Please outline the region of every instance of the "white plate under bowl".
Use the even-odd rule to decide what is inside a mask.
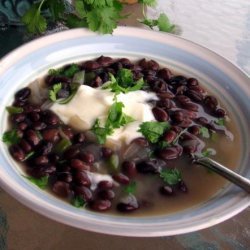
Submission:
[[[218,55],[205,48],[176,36],[133,28],[122,27],[115,30],[114,34],[100,36],[83,29],[72,30],[58,33],[35,40],[15,50],[0,61],[0,134],[2,135],[6,127],[7,114],[4,108],[12,102],[14,92],[51,68],[67,63],[96,57],[102,55],[121,57],[140,58],[144,57],[153,59],[188,76],[198,77],[211,91],[222,98],[229,112],[235,116],[242,136],[243,151],[239,153],[241,158],[237,171],[250,179],[249,138],[249,127],[248,120],[250,116],[249,96],[250,97],[249,78],[235,66]],[[223,190],[207,201],[191,209],[187,209],[173,214],[148,217],[129,217],[108,215],[104,213],[96,213],[82,209],[78,209],[41,190],[24,179],[20,174],[20,170],[15,162],[11,158],[5,144],[0,141],[0,183],[3,188],[21,202],[36,211],[54,220],[82,229],[109,234],[129,236],[142,236],[146,237],[181,234],[209,227],[225,220],[235,215],[247,207],[250,203],[250,196],[235,186],[230,184]]]

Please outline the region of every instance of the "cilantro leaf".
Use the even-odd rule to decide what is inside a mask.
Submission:
[[[113,31],[117,26],[117,22],[122,18],[115,8],[110,6],[104,6],[106,7],[93,8],[92,10],[88,11],[86,16],[87,20],[88,26],[92,31],[96,31],[103,34],[107,33],[111,34]]]
[[[174,185],[181,181],[181,173],[178,169],[174,168],[175,169],[165,169],[160,172],[160,177],[163,178],[163,181],[168,184],[170,185]]]
[[[20,139],[19,135],[18,134],[16,129],[15,129],[8,131],[4,133],[2,137],[2,141],[8,145],[11,145],[19,143]]]
[[[31,182],[39,187],[39,188],[44,189],[48,186],[48,178],[50,177],[46,176],[42,177],[38,179],[30,176],[23,176]]]
[[[76,72],[77,73],[79,70],[80,72],[80,69],[78,65],[76,64],[71,64],[68,68],[64,70],[63,75],[67,77],[72,78]]]
[[[65,4],[60,1],[62,0],[50,0],[45,2],[45,8],[49,9],[49,11],[51,15],[53,21],[56,21],[61,19],[62,18],[65,11]]]
[[[129,87],[129,85],[130,87],[132,83],[133,85],[133,74],[131,70],[125,68],[121,68],[123,69],[118,70],[117,75],[117,80],[120,86],[124,87],[125,88]]]
[[[86,19],[82,19],[77,16],[73,14],[70,14],[66,16],[65,24],[70,28],[86,27],[88,26]]]
[[[145,137],[146,139],[152,143],[157,143],[162,135],[163,135],[166,130],[170,128],[170,125],[166,122],[161,122],[153,121],[151,122],[144,122],[140,125],[140,129],[138,131],[142,133]]]
[[[48,74],[52,76],[57,76],[62,74],[62,69],[61,68],[59,69],[55,69],[51,68],[53,69],[49,69]]]
[[[128,185],[126,185],[123,190],[123,191],[128,194],[134,194],[136,190],[137,185],[135,181],[130,182]]]
[[[216,153],[216,151],[215,150],[211,148],[207,148],[206,150],[202,151],[202,153],[201,153],[203,157],[209,157],[209,156],[217,154]]]
[[[205,127],[201,127],[199,131],[199,132],[202,136],[202,137],[206,138],[210,138],[209,130]]]
[[[151,19],[146,18],[142,19],[138,19],[139,22],[151,28],[152,30],[153,28],[153,27],[157,26],[158,22],[159,21],[155,19]]]
[[[220,118],[215,121],[216,124],[221,126],[225,126],[225,119],[224,118]]]
[[[170,146],[170,144],[166,141],[159,141],[157,145],[158,147],[158,148],[162,149]]]
[[[175,27],[175,25],[171,24],[168,17],[165,15],[167,14],[161,13],[159,17],[158,16],[157,25],[160,31],[172,33],[170,32],[174,32],[173,31]]]
[[[86,3],[90,5],[92,5],[92,7],[98,7],[109,6],[113,6],[113,2],[115,1],[112,0],[85,0]]]
[[[80,196],[75,196],[77,197],[74,197],[72,201],[71,200],[72,205],[78,208],[83,207],[87,206],[86,205],[86,201]]]
[[[76,0],[74,1],[74,5],[76,12],[77,16],[81,18],[82,18],[86,17],[86,13],[85,6],[83,0]]]
[[[24,110],[22,107],[8,106],[7,105],[6,110],[7,110],[9,114],[18,114],[23,112]]]
[[[96,136],[99,143],[100,144],[104,144],[106,141],[107,136],[112,134],[113,133],[113,129],[109,127],[101,127],[100,122],[100,121],[101,120],[97,119],[94,124],[92,128],[91,129],[91,130]]]
[[[31,7],[24,15],[21,20],[26,26],[29,32],[32,33],[41,33],[45,31],[47,27],[47,22],[45,18],[41,15],[41,8],[45,0],[40,1],[42,2],[32,5]]]
[[[109,111],[109,112],[105,127],[109,127],[118,128],[125,125],[129,122],[131,122],[135,120],[131,117],[126,115],[122,112],[123,107],[124,109],[124,104],[121,102],[114,102],[110,108]]]
[[[56,102],[57,98],[57,96],[56,96],[58,92],[62,89],[62,84],[60,83],[56,84],[55,83],[50,91],[49,89],[49,97],[52,102]]]
[[[63,99],[59,99],[57,102],[60,104],[66,104],[70,102],[73,98],[77,92],[80,85],[81,84],[75,83],[71,83],[70,85],[71,93],[68,97]]]

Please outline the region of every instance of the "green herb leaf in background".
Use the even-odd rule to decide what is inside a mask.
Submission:
[[[162,13],[162,15],[161,13],[157,20],[157,26],[159,29],[159,31],[167,32],[170,33],[174,31],[175,27],[175,25],[171,24],[170,20],[169,19],[166,15],[167,14]]]
[[[216,120],[215,123],[220,126],[225,126],[225,119],[224,118],[220,118]]]
[[[112,134],[113,133],[113,129],[109,127],[103,127],[100,125],[100,121],[101,120],[97,119],[94,124],[92,128],[91,129],[91,130],[96,136],[99,143],[100,144],[104,144],[106,141],[107,136]]]
[[[181,181],[181,173],[178,169],[174,168],[175,169],[165,169],[160,172],[160,176],[163,180],[166,183],[170,185],[174,185]]]

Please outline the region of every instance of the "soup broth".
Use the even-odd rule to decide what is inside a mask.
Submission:
[[[205,168],[192,163],[193,156],[210,157],[233,170],[237,168],[240,156],[235,149],[239,152],[241,147],[240,137],[235,121],[214,96],[210,95],[196,79],[174,74],[167,68],[161,68],[156,61],[143,59],[133,64],[127,58],[117,59],[102,56],[94,60],[66,66],[62,68],[50,70],[47,75],[17,92],[12,106],[7,107],[10,117],[10,130],[4,134],[3,139],[9,146],[11,156],[20,163],[27,174],[27,178],[40,187],[79,208],[120,215],[141,216],[157,215],[171,213],[192,207],[208,200],[223,188],[226,182],[223,178]],[[90,112],[95,119],[88,120],[80,114]],[[91,94],[97,99],[87,107],[87,102],[91,101]],[[100,109],[105,110],[100,115]],[[75,104],[78,99],[82,101]]]

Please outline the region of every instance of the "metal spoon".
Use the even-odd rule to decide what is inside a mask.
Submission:
[[[224,166],[210,158],[204,157],[200,157],[194,156],[193,163],[199,164],[206,167],[211,170],[217,173],[233,183],[238,186],[245,190],[246,192],[250,193],[250,180],[236,173]]]

